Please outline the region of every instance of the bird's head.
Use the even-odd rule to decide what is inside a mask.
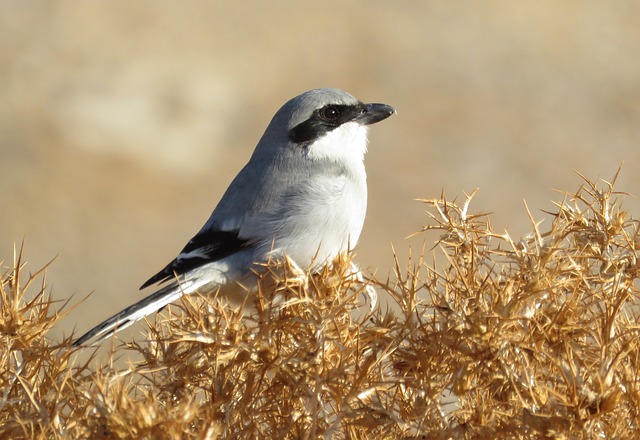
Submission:
[[[367,126],[383,120],[396,113],[392,106],[377,103],[365,104],[346,92],[338,89],[321,88],[308,91],[295,97],[283,105],[273,118],[263,136],[263,141],[277,139],[278,146],[299,151],[310,159],[320,159],[339,160],[343,158],[353,158],[361,161],[366,151],[367,139]]]

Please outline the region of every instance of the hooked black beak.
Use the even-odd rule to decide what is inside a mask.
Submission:
[[[377,103],[372,103],[368,104],[365,104],[360,113],[356,116],[355,120],[359,123],[363,125],[370,125],[381,121],[387,118],[396,113],[395,109],[389,105]]]

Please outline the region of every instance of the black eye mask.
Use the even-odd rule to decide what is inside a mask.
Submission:
[[[320,138],[341,125],[348,122],[353,121],[361,115],[367,113],[367,108],[363,103],[352,105],[345,105],[331,104],[323,107],[315,111],[309,119],[299,124],[289,131],[289,136],[292,141],[299,144],[303,144],[312,142]]]

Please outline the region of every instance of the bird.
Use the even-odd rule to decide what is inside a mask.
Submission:
[[[333,88],[320,88],[307,91],[289,100],[275,113],[246,164],[232,181],[205,224],[172,261],[143,284],[141,290],[157,284],[158,290],[87,331],[74,342],[73,346],[81,346],[92,340],[94,345],[171,303],[186,294],[215,292],[232,288],[255,274],[258,267],[269,260],[287,258],[300,268],[316,271],[357,244],[364,223],[367,204],[367,186],[364,159],[368,143],[367,134],[368,126],[384,120],[397,112],[392,106],[378,103],[364,103],[345,91]]]

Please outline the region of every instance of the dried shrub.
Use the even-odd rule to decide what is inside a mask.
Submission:
[[[320,274],[302,275],[288,263],[270,266],[254,300],[255,311],[247,314],[224,306],[210,297],[183,298],[149,323],[147,337],[116,346],[102,365],[96,355],[82,364],[69,339],[53,343],[45,335],[60,317],[65,304],[56,305],[46,291],[44,272],[37,272],[21,285],[21,257],[3,277],[0,292],[1,369],[0,438],[338,438],[625,438],[638,431],[639,386],[638,265],[636,254],[638,223],[621,207],[625,196],[614,191],[614,183],[585,181],[582,187],[557,204],[547,230],[532,218],[532,234],[518,241],[492,230],[488,215],[470,213],[471,194],[461,205],[443,198],[424,201],[431,219],[425,229],[439,232],[430,262],[424,255],[404,265],[397,261],[392,281],[372,283],[391,303],[368,314],[362,304],[363,284],[352,274],[348,255]],[[111,363],[116,356],[141,359],[123,368]]]

